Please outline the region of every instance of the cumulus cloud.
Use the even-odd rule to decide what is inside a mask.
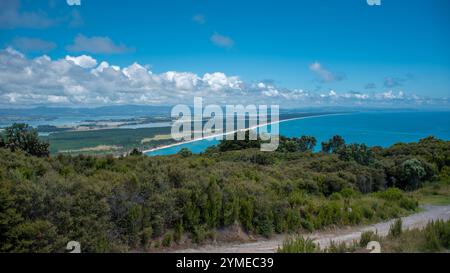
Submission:
[[[47,53],[51,51],[56,48],[56,44],[52,42],[43,40],[38,38],[22,37],[16,37],[10,44],[11,46],[20,50],[27,53],[29,52],[32,53]]]
[[[225,94],[232,96],[233,92],[240,92],[242,82],[236,77],[229,77],[223,73],[207,73],[202,76],[189,72],[181,72],[171,71],[160,74],[155,74],[144,65],[137,63],[121,68],[104,61],[100,62],[88,55],[74,56],[67,56],[63,59],[52,59],[46,55],[30,59],[20,52],[11,48],[0,51],[0,101],[10,104],[24,105],[40,103],[59,103],[63,102],[74,105],[121,104],[127,103],[142,104],[152,103],[167,104],[185,102],[195,96],[201,96],[212,99],[223,96]]]
[[[97,61],[93,58],[91,56],[83,55],[77,57],[73,57],[68,55],[68,56],[65,57],[66,60],[71,62],[83,68],[91,68],[97,65]]]
[[[399,91],[398,93],[394,93],[391,89],[390,91],[384,92],[380,94],[377,94],[376,96],[381,99],[387,99],[392,100],[403,99],[405,95],[404,95],[403,91]]]
[[[130,52],[133,50],[122,44],[116,44],[108,37],[87,37],[81,34],[80,34],[75,37],[73,44],[66,46],[66,50],[73,53],[77,53],[82,52],[96,54],[120,54]]]
[[[309,69],[313,72],[318,76],[318,80],[324,83],[326,83],[342,81],[345,77],[343,74],[335,73],[332,72],[324,68],[321,63],[317,62],[315,62],[309,65]]]
[[[323,106],[335,105],[339,106],[366,105],[398,106],[403,104],[412,105],[424,105],[443,104],[448,105],[448,99],[429,99],[413,95],[408,95],[402,91],[387,91],[382,93],[340,92],[334,89],[319,93],[302,89],[293,89],[283,88],[270,81],[252,82],[245,82],[237,76],[230,76],[220,72],[207,73],[200,75],[190,72],[169,71],[164,73],[154,73],[148,66],[136,63],[123,67],[116,66],[104,61],[100,61],[88,55],[74,56],[67,56],[61,59],[52,59],[48,56],[44,55],[34,58],[29,58],[22,53],[12,48],[0,50],[0,106],[51,105],[85,106],[90,105],[137,104],[170,105],[180,103],[191,104],[194,97],[199,96],[203,97],[206,103],[235,104],[279,104],[284,107]]]
[[[217,46],[227,48],[231,48],[233,47],[235,43],[234,42],[230,37],[224,36],[218,33],[214,33],[210,38],[211,42]]]
[[[192,19],[195,22],[199,24],[205,24],[206,20],[205,21],[205,16],[202,14],[197,14],[193,16]]]
[[[47,14],[41,11],[21,11],[21,4],[19,0],[0,0],[0,29],[28,28],[38,29],[45,28],[55,24],[57,20],[50,19]]]

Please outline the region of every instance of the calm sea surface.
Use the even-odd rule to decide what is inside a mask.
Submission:
[[[315,136],[319,144],[337,134],[343,136],[347,143],[364,143],[370,146],[381,146],[386,147],[399,142],[414,142],[431,135],[444,140],[450,140],[450,112],[375,112],[371,113],[356,113],[340,115],[315,117],[304,119],[288,121],[279,124],[280,134],[286,136],[291,137],[304,135]],[[208,147],[217,144],[218,140],[201,140],[196,142],[188,143],[174,147],[167,148],[151,152],[147,154],[151,156],[175,154],[182,148],[187,148],[196,153],[201,153]],[[320,149],[320,145],[317,145],[316,149]]]

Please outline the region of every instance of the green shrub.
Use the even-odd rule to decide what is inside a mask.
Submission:
[[[172,245],[173,239],[173,235],[171,232],[164,235],[162,242],[162,245],[165,247],[170,247]]]
[[[192,234],[192,241],[195,243],[199,244],[205,240],[208,236],[208,232],[206,228],[202,226],[196,226],[193,231]]]
[[[184,232],[184,228],[182,222],[183,221],[181,221],[177,223],[175,227],[174,237],[174,241],[177,243],[179,243],[180,242]]]
[[[440,251],[444,249],[450,249],[450,221],[445,222],[441,220],[437,220],[439,221],[434,221],[429,223],[424,230],[425,234],[426,241],[424,248],[428,251]]]
[[[350,224],[355,225],[359,224],[361,223],[363,219],[363,215],[362,210],[358,207],[354,206],[356,207],[352,207],[350,212],[348,214],[348,220]]]
[[[380,192],[379,191],[376,195],[381,198],[385,199],[385,200],[394,202],[399,200],[403,199],[404,195],[403,193],[400,189],[396,188],[389,188],[384,191]]]
[[[142,240],[141,242],[144,247],[151,241],[153,233],[153,231],[151,227],[147,227],[142,230],[141,235]]]
[[[389,232],[389,236],[394,237],[394,238],[399,237],[402,233],[402,220],[400,219],[396,219],[393,224],[391,224]]]
[[[346,188],[344,189],[340,192],[341,196],[348,199],[351,198],[357,197],[359,194],[358,192],[351,188]]]
[[[330,243],[328,247],[324,250],[324,252],[329,253],[349,253],[354,252],[356,248],[355,246],[351,244],[347,245],[347,243],[343,242],[336,243],[335,241],[330,241]]]
[[[314,230],[314,224],[308,220],[303,218],[301,218],[301,224],[302,228],[310,232],[313,232]]]
[[[192,151],[190,151],[190,150],[186,148],[182,148],[178,153],[178,155],[179,155],[184,158],[185,158],[189,157],[193,155]]]
[[[331,194],[330,198],[329,196],[330,200],[337,201],[342,200],[343,197],[342,196],[340,193],[334,192],[336,193]]]
[[[381,240],[380,236],[376,235],[378,234],[372,231],[365,231],[367,232],[362,232],[359,242],[359,246],[363,248],[365,248],[368,244],[369,242],[374,241],[381,241]]]
[[[286,239],[285,239],[281,248],[278,248],[278,253],[315,253],[320,251],[319,247],[315,244],[313,240],[309,238],[304,238],[303,236],[297,235],[299,236],[293,236]]]
[[[369,221],[373,219],[374,215],[375,214],[373,210],[372,211],[369,207],[365,206],[362,206],[361,209],[362,215],[365,219],[369,220]]]

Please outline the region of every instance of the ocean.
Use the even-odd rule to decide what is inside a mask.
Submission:
[[[409,143],[414,142],[431,135],[444,140],[450,140],[450,112],[360,112],[347,114],[309,117],[309,118],[287,121],[279,124],[280,135],[291,137],[306,135],[316,137],[317,141],[316,151],[320,150],[320,143],[329,139],[335,135],[342,135],[347,143],[364,143],[370,146],[378,146],[387,147],[399,142]],[[219,141],[214,139],[207,139],[153,151],[146,154],[150,156],[167,155],[174,154],[183,148],[187,148],[194,153],[202,153],[207,147],[218,144]]]

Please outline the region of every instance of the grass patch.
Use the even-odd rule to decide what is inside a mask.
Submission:
[[[433,183],[427,185],[423,188],[411,194],[414,197],[418,200],[421,205],[435,205],[437,206],[450,205],[450,185],[443,183]]]
[[[175,142],[171,139],[162,138],[161,136],[170,134],[171,127],[163,127],[159,128],[122,129],[112,129],[85,131],[81,131],[59,132],[46,137],[42,137],[42,139],[50,143],[50,151],[52,154],[68,152],[69,150],[71,154],[82,154],[89,153],[102,154],[127,151],[137,147],[144,149],[169,144]],[[121,149],[107,150],[98,150],[94,151],[90,149],[93,147],[107,147],[121,147]],[[144,143],[141,141],[144,139],[149,140]]]

